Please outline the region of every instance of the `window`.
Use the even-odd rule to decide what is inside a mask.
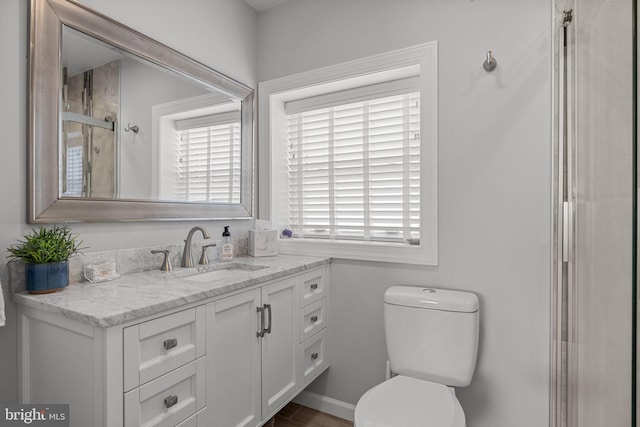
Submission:
[[[259,101],[261,154],[259,168],[259,183],[271,183],[268,196],[260,198],[260,217],[271,221],[277,229],[290,228],[294,237],[279,241],[279,252],[352,259],[437,265],[437,85],[436,42],[423,45],[261,83]]]
[[[419,90],[418,78],[400,80],[363,88],[365,93],[364,100],[353,102],[354,90],[349,90],[330,95],[331,103],[321,97],[287,103],[289,223],[296,237],[404,242],[418,242],[420,237],[420,138]]]
[[[241,158],[240,141],[240,128],[239,113],[235,112],[221,114],[180,120],[175,121],[178,141],[176,145],[177,167],[176,181],[177,200],[229,203],[240,203]]]

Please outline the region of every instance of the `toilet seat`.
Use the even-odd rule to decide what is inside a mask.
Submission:
[[[397,376],[368,390],[360,399],[355,410],[355,427],[465,427],[466,423],[464,413],[453,389],[445,385],[404,376]]]

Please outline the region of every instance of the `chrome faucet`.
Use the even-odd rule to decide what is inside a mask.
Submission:
[[[194,266],[192,257],[191,252],[191,243],[193,236],[196,231],[201,231],[205,240],[210,238],[209,232],[204,228],[200,226],[194,226],[189,232],[185,241],[185,245],[184,249],[181,263],[181,267],[191,268]]]

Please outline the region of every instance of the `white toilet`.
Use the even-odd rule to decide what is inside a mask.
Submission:
[[[479,304],[477,296],[471,293],[409,286],[393,286],[386,291],[384,298],[385,331],[389,361],[389,370],[395,376],[367,391],[360,399],[355,409],[355,427],[466,427],[465,415],[452,387],[466,386],[470,383],[476,363],[479,321]]]

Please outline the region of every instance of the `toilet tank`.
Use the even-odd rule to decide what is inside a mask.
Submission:
[[[409,286],[393,286],[386,291],[384,299],[385,333],[390,366],[394,373],[422,379],[451,386],[467,386],[471,381],[476,362],[479,324],[479,304],[477,296],[473,293]]]

